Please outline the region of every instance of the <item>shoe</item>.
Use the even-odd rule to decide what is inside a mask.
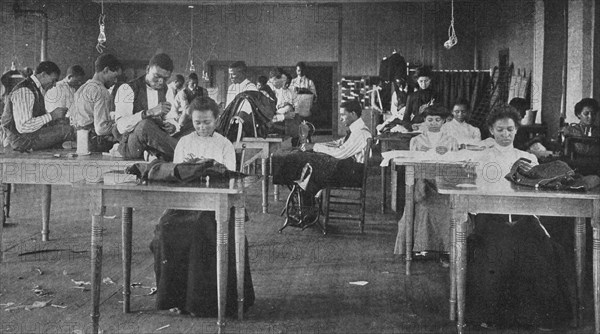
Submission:
[[[490,323],[481,322],[480,327],[493,330],[497,328],[496,327],[494,324]]]
[[[76,149],[77,147],[76,141],[66,141],[62,143],[62,148],[65,149]]]

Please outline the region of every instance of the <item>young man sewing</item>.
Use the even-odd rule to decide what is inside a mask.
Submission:
[[[303,145],[303,150],[325,153],[337,159],[343,159],[352,158],[359,163],[364,163],[368,157],[364,157],[364,151],[367,144],[367,140],[373,136],[361,118],[362,112],[362,107],[358,101],[346,101],[341,103],[340,108],[340,122],[348,128],[347,133],[345,137],[334,141],[323,143],[311,143]]]
[[[69,125],[65,117],[67,111],[67,107],[58,107],[50,111],[45,107],[44,94],[55,85],[60,75],[60,69],[56,64],[50,61],[43,61],[37,66],[35,73],[16,85],[6,99],[6,103],[1,122],[5,137],[4,146],[10,146],[15,150],[23,152],[33,150],[40,150],[54,147],[68,141],[75,140],[74,128]]]
[[[177,139],[171,136],[176,130],[175,125],[164,121],[164,116],[171,110],[171,104],[166,101],[167,82],[173,70],[173,62],[168,55],[162,53],[153,56],[150,60],[145,74],[119,87],[115,100],[116,126],[121,136],[119,150],[123,157],[130,159],[138,159],[144,157],[144,151],[150,154],[161,157],[168,162],[172,160],[175,147],[177,143]]]

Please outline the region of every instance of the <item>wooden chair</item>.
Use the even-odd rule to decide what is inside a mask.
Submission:
[[[567,136],[564,140],[564,148],[562,160],[566,162],[575,170],[581,174],[586,175],[593,174],[600,175],[600,138],[596,137],[577,137]],[[577,152],[576,145],[581,144],[589,147],[589,152],[596,153],[592,155],[583,155]]]
[[[327,186],[324,190],[324,201],[325,229],[330,219],[357,220],[359,221],[360,232],[364,233],[364,227],[366,204],[366,190],[368,171],[368,162],[370,155],[373,141],[370,137],[367,142],[364,153],[365,160],[362,172],[363,172],[362,178],[361,187]],[[358,215],[330,215],[331,210],[330,208],[331,204],[349,205],[361,207]],[[353,193],[358,194],[358,198],[354,197],[342,197],[347,193]],[[343,192],[345,194],[337,194],[339,192]],[[336,193],[336,194],[332,195],[332,191]]]

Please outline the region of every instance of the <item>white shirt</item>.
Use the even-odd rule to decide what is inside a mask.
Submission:
[[[173,119],[174,121],[178,121],[182,114],[188,107],[188,101],[187,96],[184,88],[177,93],[172,103],[171,109],[167,115],[166,114],[166,119]]]
[[[258,90],[255,84],[251,82],[247,79],[238,84],[232,84],[229,86],[227,94],[226,107],[230,104],[239,93],[246,91],[258,91]],[[250,105],[245,101],[244,101],[240,107],[240,111],[241,110],[249,114],[252,112]]]
[[[299,77],[301,76],[294,77],[291,81],[290,87],[294,90],[296,89],[294,88],[306,88],[310,90],[313,94],[315,96],[317,95],[316,90],[316,88],[313,81],[305,76]]]
[[[516,149],[512,144],[505,147],[496,144],[491,147],[474,155],[474,160],[477,164],[476,170],[478,176],[491,183],[503,180],[505,176],[509,173],[514,163],[521,158],[525,158],[531,161],[530,165],[537,165],[538,163],[536,156],[530,153]]]
[[[285,88],[281,87],[283,88],[277,89],[275,90],[277,101],[277,106],[276,106],[278,109],[283,107],[287,104],[291,105],[295,110],[297,103],[297,95],[295,91],[291,88]]]
[[[313,146],[313,151],[327,154],[338,159],[345,159],[353,156],[358,163],[365,163],[364,151],[367,144],[367,139],[373,137],[361,117],[350,125],[348,129],[352,132],[345,142],[343,137],[335,141],[324,143],[318,143]]]
[[[189,158],[202,158],[213,159],[218,162],[224,164],[230,171],[235,171],[236,167],[236,163],[235,150],[233,144],[226,138],[215,131],[211,137],[201,137],[195,131],[181,138],[178,143],[175,149],[173,163],[179,163],[184,162]]]
[[[111,95],[102,82],[94,79],[90,79],[78,89],[75,95],[75,101],[72,108],[72,116],[73,124],[78,128],[83,128],[93,123],[95,133],[99,135],[111,135],[113,127],[115,126],[114,121],[111,120],[110,115]]]
[[[47,91],[44,96],[45,102],[46,110],[51,111],[58,107],[66,107],[69,111],[70,115],[70,110],[74,102],[74,97],[76,90],[67,83],[67,77],[62,80],[57,82],[55,86]]]
[[[172,104],[173,104],[177,95],[183,88],[178,90],[176,88],[176,83],[175,81],[168,84],[166,95],[166,101],[171,103]]]
[[[134,127],[142,120],[142,112],[133,113],[134,92],[129,84],[125,83],[120,85],[115,97],[115,120],[119,133],[124,134],[133,131]],[[158,91],[146,86],[148,109],[151,109],[159,104]]]
[[[465,122],[461,123],[454,119],[442,125],[441,132],[445,133],[453,137],[457,140],[459,145],[462,144],[475,144],[481,142],[481,134],[479,129]]]
[[[32,133],[38,130],[52,120],[52,116],[48,113],[38,117],[32,117],[33,113],[33,108],[35,100],[35,95],[29,88],[23,87],[18,89],[12,93],[10,98],[13,105],[13,115],[16,128],[19,133]],[[34,74],[31,77],[36,86],[40,89],[43,96],[46,92],[42,87],[40,82]]]

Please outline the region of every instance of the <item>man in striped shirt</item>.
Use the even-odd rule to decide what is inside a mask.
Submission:
[[[74,140],[74,131],[65,117],[68,108],[58,107],[50,111],[46,110],[44,99],[45,92],[54,86],[60,75],[60,69],[56,64],[50,61],[43,61],[37,67],[33,75],[17,84],[13,89],[7,99],[1,123],[5,134],[4,146],[10,146],[15,150],[22,151],[39,150],[59,146],[64,142]]]

